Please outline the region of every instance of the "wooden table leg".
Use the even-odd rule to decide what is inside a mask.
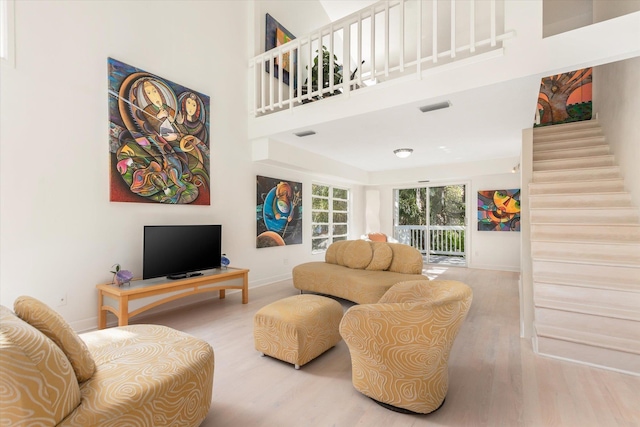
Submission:
[[[119,313],[118,318],[118,325],[121,326],[127,326],[128,324],[128,319],[129,315],[128,310],[128,299],[129,298],[125,297],[123,298],[119,298],[118,311]]]
[[[107,314],[106,310],[103,310],[103,306],[104,298],[103,294],[100,290],[98,293],[98,329],[102,329],[106,328],[106,322]]]
[[[243,273],[243,279],[242,298],[242,303],[247,305],[248,301],[248,272]]]
[[[224,289],[221,289],[219,292],[219,297],[220,299],[224,299],[226,295],[226,293]]]

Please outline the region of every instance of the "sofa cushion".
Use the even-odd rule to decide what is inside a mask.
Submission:
[[[366,270],[379,271],[383,271],[388,269],[391,263],[393,257],[393,253],[391,249],[386,242],[371,242],[372,252],[373,252],[371,262],[367,265]]]
[[[41,332],[16,316],[6,307],[0,305],[0,380],[0,389],[2,393],[0,400],[0,413],[4,424],[11,425],[56,425],[75,409],[79,405],[81,398],[79,386],[72,367],[62,350]]]
[[[45,304],[34,298],[26,296],[21,296],[14,303],[14,312],[23,320],[42,332],[49,338],[64,352],[72,366],[78,382],[85,381],[91,377],[95,371],[95,363],[85,344],[65,320],[55,311]]]
[[[350,242],[343,254],[344,265],[353,269],[365,269],[371,262],[373,253],[371,243],[364,240],[355,240]]]
[[[340,241],[333,244],[337,246],[336,261],[336,265],[337,264],[341,266],[346,266],[344,258],[344,255],[350,245],[351,245],[352,241],[348,240],[344,241]]]
[[[332,243],[327,249],[325,253],[325,262],[332,264],[338,264],[337,257],[338,259],[338,251],[341,246],[345,245],[349,241],[343,240],[345,241],[340,241]]]
[[[386,234],[378,232],[374,233],[369,233],[368,236],[369,240],[373,241],[374,242],[387,242],[387,238]]]
[[[416,249],[408,245],[397,243],[388,243],[393,252],[393,258],[388,269],[389,271],[408,274],[421,274],[423,267],[423,261],[421,253]]]

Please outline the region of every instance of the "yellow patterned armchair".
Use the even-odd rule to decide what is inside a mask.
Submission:
[[[350,351],[352,363],[352,382],[356,389],[387,408],[401,412],[425,414],[435,411],[443,404],[448,388],[448,360],[451,347],[471,305],[472,289],[459,281],[418,280],[398,283],[389,289],[377,303],[352,306],[345,314],[340,325],[340,332]]]

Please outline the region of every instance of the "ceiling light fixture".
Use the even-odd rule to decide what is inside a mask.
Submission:
[[[303,137],[313,135],[317,134],[316,133],[316,132],[312,130],[306,130],[308,131],[303,131],[295,133],[293,134],[299,137]]]
[[[450,101],[445,101],[443,102],[437,103],[419,107],[419,110],[424,113],[427,112],[438,110],[440,109],[449,108],[451,105]]]
[[[408,148],[400,148],[402,149],[397,149],[393,151],[396,156],[400,158],[406,158],[410,156],[412,154],[413,150],[414,149]]]
[[[511,172],[514,173],[515,173],[520,170],[520,164],[518,164],[512,168]]]

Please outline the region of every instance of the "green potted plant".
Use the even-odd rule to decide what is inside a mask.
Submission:
[[[330,71],[333,72],[334,85],[342,83],[343,79],[342,69],[343,69],[342,65],[338,63],[338,58],[334,53],[333,58],[333,70],[330,70],[330,64],[331,54],[323,44],[322,49],[322,87],[325,88],[329,87]],[[318,91],[319,61],[319,51],[315,50],[317,54],[313,61],[311,77],[311,92]],[[318,99],[324,97],[335,95],[341,93],[338,89],[332,92],[326,93],[322,93],[318,96],[317,96],[312,99]],[[302,93],[305,94],[309,92],[308,78],[306,78]]]
[[[322,76],[323,88],[329,87],[330,69],[330,63],[331,55],[325,46],[322,46],[322,53],[323,71]],[[313,61],[311,79],[311,92],[314,92],[318,90],[318,79],[319,55],[316,55]],[[336,55],[333,55],[333,62],[334,60],[333,70],[334,86],[343,82],[343,66],[337,62],[338,59]],[[340,90],[333,90],[335,91],[322,93],[311,98],[303,100],[303,104],[326,97],[336,95],[343,92]],[[308,77],[302,87],[302,95],[307,94],[309,90],[308,81]],[[357,66],[349,78],[350,81],[354,79],[358,69]],[[352,89],[360,87],[356,85],[351,85]],[[365,60],[362,60],[360,65],[364,64]],[[315,53],[319,53],[317,49]]]

